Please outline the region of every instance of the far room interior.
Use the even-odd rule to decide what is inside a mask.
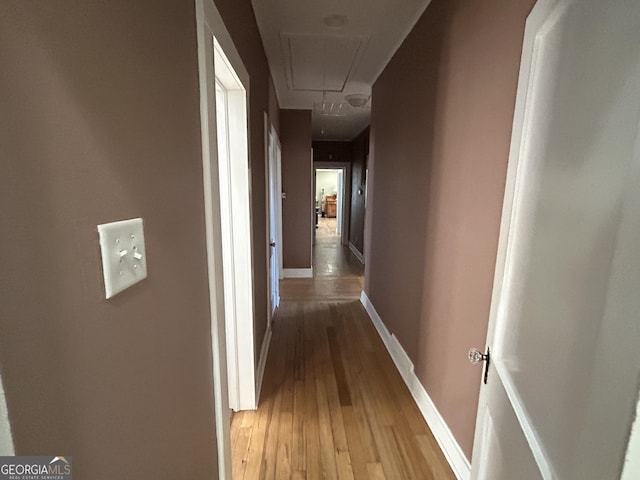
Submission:
[[[329,228],[333,234],[340,235],[342,228],[342,206],[344,178],[343,169],[316,169],[316,176],[315,207],[319,218],[326,219],[321,222],[325,228]],[[315,228],[319,227],[318,221]]]

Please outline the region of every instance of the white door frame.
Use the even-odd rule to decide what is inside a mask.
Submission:
[[[312,189],[313,201],[315,206],[316,192],[316,175],[318,169],[331,169],[343,171],[343,182],[341,196],[342,230],[340,235],[341,241],[341,245],[348,245],[349,241],[350,221],[351,195],[347,195],[348,190],[350,193],[351,181],[351,162],[335,162],[313,161],[313,182]],[[314,234],[313,236],[315,244],[315,222],[314,225]]]
[[[279,285],[276,286],[276,300],[272,302],[272,288],[271,250],[272,208],[274,208],[276,234],[274,240],[276,244],[275,252],[277,263],[277,282],[282,278],[282,233],[281,170],[280,143],[276,132],[266,112],[264,112],[264,140],[265,162],[265,192],[267,225],[265,239],[266,243],[267,311],[267,325],[262,344],[257,370],[256,406],[259,399],[259,394],[261,390],[265,367],[272,335],[272,323],[274,314],[280,302]],[[272,191],[272,173],[276,173],[275,191]]]
[[[343,225],[344,217],[345,195],[346,186],[345,185],[345,179],[346,175],[344,170],[340,169],[338,172],[338,192],[341,192],[341,201],[337,205],[337,224],[336,231],[340,236],[346,230]]]
[[[15,448],[12,435],[11,427],[9,419],[5,395],[4,385],[0,373],[0,456],[15,456]]]
[[[278,279],[284,279],[283,258],[283,239],[282,188],[282,149],[279,137],[273,125],[271,125],[271,133],[276,149],[274,150],[275,158],[274,158],[276,174],[276,192],[277,206],[276,210],[277,226],[277,230],[279,242],[276,246],[278,253]]]
[[[636,407],[636,414],[634,423],[633,423],[625,457],[625,462],[623,467],[623,471],[621,476],[621,480],[635,480],[640,478],[640,393],[638,399],[638,403]]]
[[[248,93],[245,87],[249,80],[248,75],[241,64],[233,66],[214,36],[214,66],[217,98],[225,102],[216,104],[217,115],[218,155],[222,233],[223,264],[228,371],[228,381],[230,406],[234,411],[255,409],[257,405],[257,385],[255,372],[253,270],[250,182],[248,159]]]
[[[223,265],[229,262],[229,258],[225,259],[220,204],[221,196],[217,133],[215,73],[214,58],[226,60],[245,91],[242,96],[245,106],[242,112],[235,111],[234,125],[245,126],[244,145],[236,146],[246,160],[240,169],[237,165],[229,165],[234,171],[230,174],[242,176],[248,169],[248,113],[249,75],[216,7],[212,0],[195,0],[197,30],[203,170],[204,201],[208,275],[210,298],[212,346],[212,378],[219,478],[231,478],[231,455],[227,341],[227,321],[225,313],[225,289]],[[256,391],[253,334],[253,310],[251,306],[251,316],[244,315],[235,326],[237,352],[230,353],[238,360],[239,398],[250,398],[248,408],[255,408]],[[249,276],[249,304],[253,304],[253,284],[251,255],[243,264],[240,277],[236,276],[236,293],[247,288],[247,267],[251,272]],[[235,236],[251,245],[250,214],[249,212],[234,212],[234,224],[237,215],[243,216],[242,230],[234,231]],[[246,197],[250,209],[250,192],[247,184]]]
[[[268,221],[266,235],[267,249],[267,283],[269,295],[268,308],[268,317],[270,326],[273,314],[279,303],[279,299],[275,307],[271,303],[271,266],[270,255],[271,231],[272,227],[271,222],[271,209],[274,208],[275,226],[276,234],[275,238],[278,269],[278,279],[283,279],[282,244],[282,199],[281,195],[282,189],[281,166],[281,144],[276,130],[269,118],[266,112],[264,114],[264,136],[265,154],[267,205],[267,219]],[[272,184],[271,182],[272,174],[275,174],[275,192],[272,192]],[[275,205],[272,203],[275,198]]]

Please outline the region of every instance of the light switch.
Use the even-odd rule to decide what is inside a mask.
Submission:
[[[98,225],[99,239],[101,249],[106,299],[110,298],[134,284],[147,277],[147,267],[143,227],[143,220],[138,218]]]

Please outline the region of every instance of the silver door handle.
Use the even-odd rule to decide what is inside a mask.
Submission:
[[[484,361],[484,366],[483,383],[487,384],[488,379],[489,367],[491,359],[490,350],[488,346],[486,353],[483,353],[474,347],[468,351],[468,360],[473,364],[477,364]]]
[[[268,244],[272,247],[275,247],[276,245],[276,243],[274,242],[270,242],[270,244]]]

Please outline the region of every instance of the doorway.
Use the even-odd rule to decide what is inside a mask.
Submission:
[[[313,187],[313,201],[316,217],[314,232],[314,245],[320,227],[327,229],[337,237],[339,245],[348,245],[350,201],[348,187],[351,181],[351,165],[347,162],[314,162]]]
[[[316,212],[316,224],[314,229],[312,262],[314,277],[318,278],[331,277],[355,277],[359,278],[363,276],[363,265],[348,247],[349,241],[349,228],[351,192],[351,164],[347,162],[314,162],[313,185],[313,201]]]
[[[214,36],[214,64],[216,99],[216,119],[220,198],[220,215],[222,243],[227,354],[228,368],[229,405],[235,411],[256,408],[253,327],[253,278],[251,232],[251,216],[249,190],[247,119],[247,90]]]
[[[196,13],[202,149],[203,157],[203,189],[211,326],[213,403],[217,444],[218,477],[231,478],[230,409],[255,409],[258,396],[255,367],[253,277],[248,149],[248,121],[249,75],[212,0],[196,0]]]
[[[279,282],[283,277],[282,246],[282,207],[281,194],[282,190],[281,169],[281,145],[276,131],[265,112],[264,118],[267,159],[268,182],[267,186],[268,198],[268,215],[269,223],[268,230],[269,253],[268,257],[269,297],[269,323],[279,305],[280,300],[279,287]]]

